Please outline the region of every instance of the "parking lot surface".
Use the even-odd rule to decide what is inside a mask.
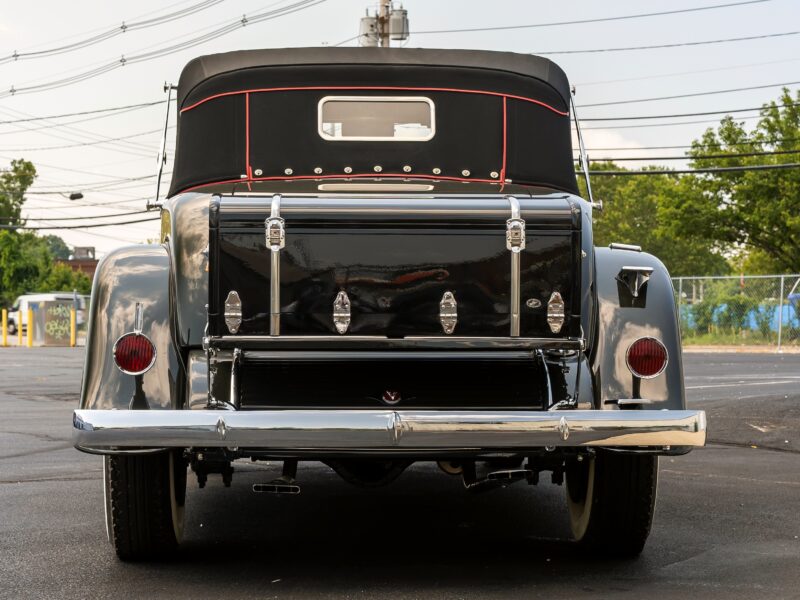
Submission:
[[[280,464],[237,462],[232,489],[213,476],[202,491],[189,479],[186,541],[179,555],[169,563],[119,563],[105,539],[100,458],[76,452],[70,445],[71,412],[77,403],[83,357],[83,349],[12,349],[0,351],[0,597],[374,598],[642,598],[800,598],[800,355],[686,354],[686,387],[691,406],[709,411],[710,444],[684,457],[661,458],[658,507],[650,540],[639,560],[612,560],[584,554],[570,540],[563,488],[546,483],[531,487],[523,484],[477,495],[466,493],[459,479],[444,475],[432,463],[417,464],[390,486],[369,491],[348,485],[320,463],[302,463],[298,476],[304,489],[298,497],[275,497],[250,493],[251,484],[275,478]]]

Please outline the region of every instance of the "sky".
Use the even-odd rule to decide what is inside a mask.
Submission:
[[[142,209],[155,190],[156,159],[164,121],[164,82],[176,83],[183,65],[197,55],[243,49],[356,44],[359,20],[372,5],[360,0],[325,0],[283,16],[248,25],[194,47],[172,51],[151,60],[127,64],[73,84],[8,96],[7,91],[56,82],[132,57],[172,46],[247,17],[297,4],[298,0],[140,0],[136,3],[102,0],[38,0],[27,2],[0,0],[0,167],[17,157],[33,161],[39,174],[23,210],[31,225],[49,225],[45,219],[123,214]],[[546,24],[739,3],[743,0],[661,0],[644,2],[632,0],[549,2],[534,0],[405,0],[412,34],[405,47],[482,49],[545,54],[563,68],[577,89],[576,101],[591,159],[630,156],[680,156],[682,149],[646,149],[653,146],[688,145],[723,115],[640,121],[590,122],[593,118],[690,113],[754,108],[778,97],[781,84],[800,81],[800,0],[763,0],[711,10],[600,22],[541,26]],[[99,255],[119,246],[158,238],[158,222],[77,230],[45,230],[62,236],[69,245],[95,246]],[[129,24],[192,8],[192,14],[152,27],[130,29],[85,48],[34,58],[3,60],[13,55],[62,47]],[[604,52],[595,50],[688,43],[795,32],[791,35],[725,43]],[[157,101],[148,108],[46,120],[18,120]],[[644,99],[755,86],[770,86],[752,90],[652,101]],[[429,31],[535,25],[540,27],[452,33],[423,33]],[[734,115],[752,127],[757,111]],[[174,128],[168,137],[168,171],[174,142]],[[106,222],[143,218],[135,215],[100,220]],[[83,200],[68,200],[68,192],[83,192]],[[603,106],[580,106],[631,100],[636,102]],[[683,163],[653,161],[675,167]],[[85,224],[81,221],[60,221],[67,224]]]

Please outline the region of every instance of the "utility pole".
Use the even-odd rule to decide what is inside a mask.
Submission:
[[[409,36],[409,28],[407,12],[402,6],[394,8],[392,0],[380,0],[373,15],[368,8],[366,16],[361,19],[359,40],[360,46],[371,46],[390,47],[390,40],[405,41]]]
[[[389,36],[390,32],[389,22],[391,9],[391,0],[380,0],[378,15],[378,31],[379,45],[382,47],[390,47],[390,40]]]

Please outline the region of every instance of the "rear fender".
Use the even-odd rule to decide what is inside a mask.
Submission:
[[[85,363],[80,404],[83,409],[119,409],[138,408],[167,409],[182,408],[183,369],[173,339],[170,315],[170,258],[165,248],[157,244],[119,248],[107,255],[99,264],[93,282]],[[122,335],[134,330],[134,316],[136,303],[141,303],[143,308],[143,332],[156,346],[156,357],[153,367],[141,377],[141,386],[146,406],[141,403],[141,394],[136,406],[132,405],[137,377],[123,373],[117,368],[112,353],[115,342]]]
[[[638,408],[683,410],[685,402],[680,335],[672,283],[664,264],[651,254],[621,249],[595,248],[597,304],[597,328],[590,354],[590,360],[595,380],[595,408],[613,408],[609,401],[634,398],[634,378],[626,364],[626,351],[633,342],[642,337],[654,337],[664,344],[668,353],[668,364],[663,372],[651,379],[643,379],[640,383],[640,397],[652,401]],[[649,281],[641,288],[638,298],[634,298],[628,288],[616,278],[623,266],[640,266],[653,268]]]

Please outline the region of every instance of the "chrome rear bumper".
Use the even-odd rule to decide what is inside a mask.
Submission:
[[[416,452],[431,450],[523,450],[550,446],[571,447],[586,446],[662,448],[668,446],[703,446],[706,438],[705,411],[615,410],[571,410],[544,412],[528,411],[296,410],[234,411],[216,410],[75,410],[73,417],[73,441],[77,449],[100,453],[164,448],[217,447],[307,452],[341,451]]]

